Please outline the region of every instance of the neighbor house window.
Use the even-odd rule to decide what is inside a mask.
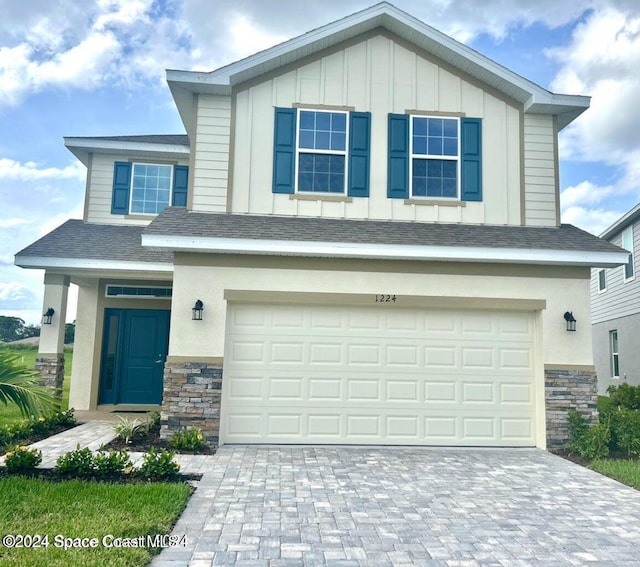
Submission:
[[[447,198],[457,199],[459,195],[459,119],[455,118],[428,117],[424,116],[412,116],[410,140],[411,144],[411,197],[418,197]]]
[[[188,166],[134,162],[114,162],[114,169],[112,201],[111,214],[132,214],[155,215],[159,213],[168,206],[186,206],[187,202],[188,178]]]
[[[598,288],[599,292],[605,291],[606,289],[606,270],[602,269],[598,271]]]
[[[345,194],[347,174],[347,145],[348,127],[347,112],[342,112],[299,109],[298,126],[297,191],[302,192],[334,193]]]
[[[633,232],[633,227],[629,227],[623,231],[622,236],[622,247],[626,250],[630,252],[629,258],[627,264],[624,265],[624,279],[627,280],[632,279],[634,275]]]
[[[618,338],[618,334],[617,330],[612,330],[614,331],[610,331],[610,342],[611,364],[611,372],[613,378],[617,378],[620,376],[619,369],[619,359]]]

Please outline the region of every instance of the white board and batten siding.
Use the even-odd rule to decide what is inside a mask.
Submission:
[[[232,193],[232,213],[274,214],[330,217],[501,224],[521,224],[520,108],[460,77],[434,59],[429,59],[384,35],[377,35],[289,71],[238,90],[236,96]],[[355,198],[350,202],[306,201],[271,192],[273,148],[274,107],[290,107],[297,103],[312,105],[328,105],[372,112],[370,198]],[[387,199],[387,118],[389,113],[404,113],[409,110],[458,113],[483,119],[483,165],[484,201],[457,206],[405,204],[403,199]]]
[[[555,141],[556,137],[552,116],[524,114],[524,172],[525,224],[529,226],[558,226],[558,206],[557,200],[558,192],[556,170],[557,166]]]
[[[534,446],[536,429],[533,313],[461,310],[457,311],[312,305],[230,304],[228,313],[221,415],[221,443],[310,443],[489,446]]]
[[[120,155],[95,153],[92,157],[89,172],[86,208],[86,221],[93,223],[114,224],[133,225],[131,224],[145,225],[153,221],[154,215],[144,217],[137,215],[133,218],[123,215],[117,215],[111,214],[114,171],[114,163],[118,161],[128,162],[132,157],[126,153]],[[148,158],[140,157],[134,161],[142,163],[155,163],[153,157]],[[189,165],[188,159],[169,160],[179,165]]]

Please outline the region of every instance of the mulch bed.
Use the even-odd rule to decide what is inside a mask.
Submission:
[[[39,479],[56,482],[60,482],[72,480],[79,480],[97,482],[103,482],[123,484],[136,484],[152,482],[156,482],[156,479],[146,479],[131,475],[120,474],[101,477],[92,477],[88,478],[72,477],[60,474],[54,469],[43,469],[39,468],[30,473],[13,474],[9,474],[5,467],[0,467],[0,478],[10,478],[18,476],[33,479]],[[158,479],[158,482],[179,482],[198,481],[202,478],[202,474],[187,474],[179,473],[169,478]]]
[[[153,432],[152,434],[135,438],[128,444],[119,439],[115,439],[103,447],[107,449],[124,450],[132,452],[146,452],[153,447],[157,449],[165,449],[170,451],[174,451],[179,454],[210,455],[215,454],[215,450],[207,445],[202,450],[196,451],[189,451],[182,449],[175,449],[170,445],[169,440],[160,438],[159,432]]]

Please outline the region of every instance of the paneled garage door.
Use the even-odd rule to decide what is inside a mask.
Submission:
[[[301,443],[498,446],[534,446],[535,442],[533,318],[531,313],[400,309],[395,306],[373,307],[230,304],[228,315],[221,420],[221,443]]]

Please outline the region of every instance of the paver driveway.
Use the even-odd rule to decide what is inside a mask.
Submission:
[[[157,566],[188,565],[196,567],[214,565],[262,566],[333,565],[337,566],[428,565],[502,566],[515,565],[640,565],[640,492],[541,450],[491,450],[353,447],[224,446],[218,451],[211,471],[205,475],[173,533],[187,535],[187,548],[168,548],[152,563]]]

